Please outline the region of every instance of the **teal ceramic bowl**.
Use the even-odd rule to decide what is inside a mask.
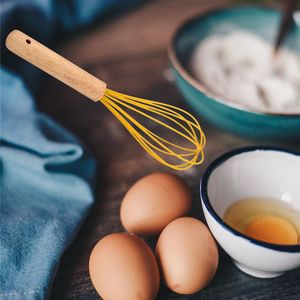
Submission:
[[[222,97],[215,95],[200,82],[193,78],[187,67],[192,53],[199,42],[209,35],[218,34],[227,34],[231,31],[241,29],[253,32],[271,43],[275,40],[276,33],[280,19],[280,15],[278,11],[269,8],[261,7],[253,7],[230,7],[212,10],[192,18],[187,21],[178,28],[174,35],[168,50],[171,65],[177,85],[187,102],[200,117],[207,120],[220,128],[242,135],[255,138],[283,138],[300,139],[300,114],[286,113],[263,113],[225,101]],[[300,53],[300,24],[295,24],[291,33],[288,37],[285,44],[297,53]]]

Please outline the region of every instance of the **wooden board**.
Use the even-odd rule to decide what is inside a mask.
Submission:
[[[123,231],[119,218],[119,209],[122,198],[130,186],[137,180],[148,173],[156,171],[170,171],[149,157],[105,108],[99,103],[93,103],[60,83],[48,77],[38,104],[40,108],[78,136],[87,146],[96,158],[99,164],[95,195],[95,204],[78,235],[63,257],[52,290],[51,299],[100,299],[91,283],[88,272],[88,260],[90,252],[97,241],[108,233]],[[56,49],[69,59],[108,83],[109,87],[118,91],[142,97],[162,100],[186,108],[182,98],[174,84],[168,80],[168,62],[166,46],[174,29],[186,18],[211,7],[218,5],[225,1],[184,0],[156,0],[148,3],[125,15],[98,25],[91,30],[79,34]],[[300,299],[300,270],[295,270],[275,279],[261,280],[245,275],[234,266],[228,256],[220,249],[221,257],[217,275],[208,287],[195,295],[189,297],[177,295],[162,286],[158,299],[284,299],[288,300]],[[208,138],[205,163],[199,167],[183,172],[174,172],[186,180],[194,192],[194,211],[196,216],[203,219],[198,194],[199,182],[205,168],[211,161],[225,151],[245,145],[264,144],[280,145],[300,150],[300,143],[256,141],[235,136],[212,127],[204,122],[201,122]],[[153,130],[161,130],[153,126]]]

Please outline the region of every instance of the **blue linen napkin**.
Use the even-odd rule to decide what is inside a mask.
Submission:
[[[72,241],[93,202],[92,186],[96,165],[94,160],[75,137],[45,115],[37,111],[34,104],[34,92],[38,84],[41,73],[29,65],[7,52],[4,46],[5,37],[10,30],[17,28],[47,43],[55,36],[56,32],[68,32],[93,21],[109,12],[126,8],[138,2],[138,0],[72,0],[1,0],[1,53],[2,65],[0,70],[1,82],[1,144],[0,161],[1,183],[1,207],[0,266],[1,270],[0,287],[0,299],[44,299],[49,296],[51,285],[61,257],[64,251]]]
[[[73,238],[93,201],[92,191],[90,186],[95,172],[95,161],[86,155],[78,140],[43,114],[36,112],[33,105],[32,97],[20,79],[5,70],[1,69],[1,119],[2,123],[1,148],[1,288],[0,299],[44,299],[46,295],[62,254]]]

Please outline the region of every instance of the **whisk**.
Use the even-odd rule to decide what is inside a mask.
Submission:
[[[71,87],[95,102],[99,101],[107,107],[111,112],[123,125],[140,145],[154,158],[162,164],[177,170],[185,170],[195,165],[201,164],[204,159],[204,154],[203,150],[206,141],[205,136],[197,120],[189,113],[182,109],[169,104],[130,96],[108,89],[106,83],[95,77],[22,32],[18,30],[14,30],[7,36],[6,43],[6,47],[15,54]],[[149,120],[162,126],[166,137],[162,137],[148,128]],[[139,121],[133,116],[143,117],[144,122]]]

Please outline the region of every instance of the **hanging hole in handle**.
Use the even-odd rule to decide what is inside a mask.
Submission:
[[[31,40],[30,39],[26,39],[26,43],[29,44],[31,44]]]

